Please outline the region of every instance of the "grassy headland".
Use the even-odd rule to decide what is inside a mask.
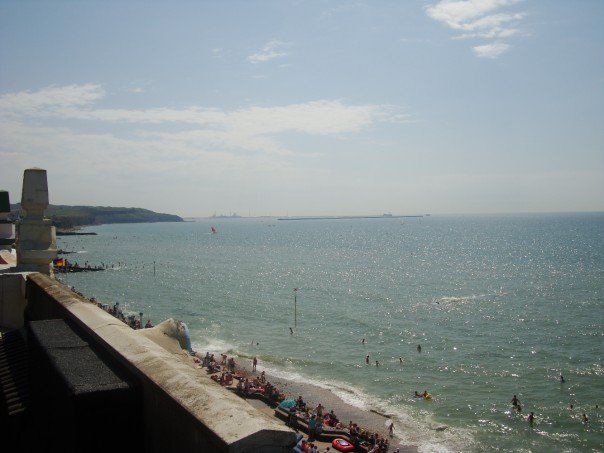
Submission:
[[[90,225],[95,225],[115,223],[141,223],[164,222],[183,222],[182,218],[176,215],[160,213],[145,209],[139,208],[114,207],[94,206],[81,206],[49,205],[45,213],[46,217],[51,219],[56,227],[62,229],[67,229]],[[21,209],[20,204],[11,205],[11,210],[14,217],[19,217],[21,213]]]

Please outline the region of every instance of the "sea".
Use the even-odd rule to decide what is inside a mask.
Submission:
[[[242,357],[258,356],[260,363],[276,375],[325,387],[350,404],[390,415],[401,440],[418,446],[420,451],[602,451],[604,443],[604,368],[602,362],[604,331],[604,213],[576,214],[477,215],[371,219],[283,221],[275,219],[203,219],[181,223],[121,224],[86,227],[97,236],[61,236],[58,244],[63,250],[76,252],[65,256],[72,262],[111,265],[108,271],[59,275],[62,280],[76,289],[107,304],[119,303],[126,313],[138,314],[157,323],[171,316],[188,324],[195,349],[227,352]],[[512,395],[519,397],[522,413],[512,410]],[[414,391],[431,393],[432,400],[414,398]],[[532,427],[525,418],[534,411],[535,421]]]

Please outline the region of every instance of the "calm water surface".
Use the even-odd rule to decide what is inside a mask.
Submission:
[[[509,451],[601,451],[604,440],[604,419],[594,405],[604,405],[604,370],[602,363],[604,331],[604,214],[430,217],[419,220],[364,220],[281,222],[274,220],[220,220],[173,224],[106,225],[92,228],[99,236],[60,237],[60,248],[83,252],[66,256],[72,261],[122,264],[118,269],[105,272],[66,275],[65,280],[81,291],[108,303],[119,301],[126,311],[143,312],[156,322],[172,316],[188,323],[196,347],[224,349],[245,356],[255,355],[274,372],[290,378],[308,380],[331,389],[348,402],[391,414],[402,437],[426,450]],[[298,324],[294,337],[288,333],[293,323],[293,291],[298,288]],[[517,393],[523,407],[522,417],[512,412],[509,401]],[[427,389],[435,396],[431,402],[412,398],[413,392]],[[531,428],[524,418],[531,410],[536,414],[537,423]],[[380,362],[380,368],[363,364],[366,355]],[[591,418],[587,426],[580,421],[583,411]],[[450,427],[442,434],[433,430],[442,424]],[[565,385],[558,382],[560,372],[566,377]],[[210,235],[210,226],[215,226],[219,233]]]

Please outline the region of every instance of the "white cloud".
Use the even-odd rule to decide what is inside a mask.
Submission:
[[[52,186],[52,195],[55,201],[62,198],[73,203],[111,203],[137,207],[152,187],[162,185],[164,191],[175,191],[175,186],[182,185],[189,189],[181,192],[181,200],[191,196],[190,191],[199,191],[199,197],[208,195],[200,188],[229,186],[236,187],[245,181],[252,187],[270,178],[275,179],[285,178],[295,169],[289,162],[269,154],[239,154],[217,151],[212,148],[155,136],[151,137],[133,138],[120,137],[112,133],[87,133],[60,127],[46,127],[15,122],[0,122],[0,158],[7,166],[0,166],[0,176],[2,180],[16,172],[15,168],[19,169],[38,166],[48,169],[56,184]],[[203,201],[188,202],[188,209],[196,210]],[[167,202],[163,210],[172,211],[176,209]],[[152,209],[154,200],[147,200]]]
[[[281,41],[276,40],[272,40],[265,44],[261,50],[255,53],[248,56],[248,61],[255,64],[272,60],[278,58],[284,57],[290,54],[285,50],[289,47],[290,43],[286,43]]]
[[[320,100],[281,106],[251,106],[228,110],[197,106],[179,108],[123,109],[96,108],[92,101],[106,96],[102,86],[83,85],[64,87],[48,87],[35,92],[27,91],[0,95],[0,119],[4,120],[3,137],[6,150],[23,142],[28,143],[36,149],[44,149],[47,137],[53,137],[52,141],[74,148],[78,142],[89,149],[99,149],[104,146],[135,150],[168,149],[182,153],[195,154],[211,152],[238,155],[242,152],[278,156],[301,154],[308,156],[315,154],[313,150],[291,150],[284,142],[283,134],[292,132],[316,136],[343,136],[367,129],[378,123],[407,121],[408,117],[397,107],[385,105],[349,105],[339,100]],[[98,130],[108,129],[107,133],[92,135],[80,134],[65,126],[59,128],[42,126],[47,119],[74,127],[79,125],[73,121],[94,121]],[[136,125],[137,129],[126,132],[114,133],[115,125],[123,126],[126,122]],[[44,136],[43,140],[35,141],[37,136]]]
[[[319,100],[302,103],[268,107],[254,106],[228,110],[197,106],[178,108],[130,109],[110,109],[94,108],[92,101],[104,97],[105,93],[101,86],[93,85],[72,86],[59,88],[50,87],[34,92],[27,91],[7,94],[0,96],[0,116],[48,117],[81,120],[92,120],[111,123],[124,123],[155,124],[168,123],[196,125],[215,130],[240,132],[251,135],[275,134],[292,131],[316,135],[321,135],[356,132],[377,122],[396,122],[407,119],[395,106],[369,104],[365,105],[348,105],[338,100]]]
[[[519,34],[520,30],[516,28],[511,28],[503,29],[495,28],[490,30],[481,32],[465,33],[451,38],[456,40],[469,39],[482,38],[489,39],[503,39],[511,37]]]
[[[343,140],[353,134],[368,130],[381,123],[406,121],[407,117],[397,107],[385,105],[351,105],[341,100],[321,100],[277,106],[245,106],[233,109],[220,109],[194,105],[180,108],[128,109],[101,108],[93,101],[102,99],[103,105],[110,105],[111,99],[100,86],[51,87],[38,90],[0,95],[0,161],[0,180],[13,181],[14,168],[43,167],[53,176],[53,198],[70,203],[116,203],[135,206],[143,204],[152,209],[174,211],[174,199],[179,198],[181,208],[193,212],[211,212],[232,203],[234,207],[246,196],[246,203],[272,205],[266,194],[276,194],[285,187],[314,187],[326,181],[330,184],[337,180],[338,172],[315,167],[314,161],[325,153],[327,136]],[[148,192],[159,186],[165,194],[162,204]],[[307,136],[303,141],[291,134],[303,134]]]
[[[100,108],[95,102],[102,99],[104,105],[110,105],[111,100],[100,85],[64,86],[0,95],[0,160],[6,165],[0,165],[0,180],[12,179],[13,169],[34,166],[46,167],[54,177],[53,196],[70,203],[109,203],[114,199],[125,205],[140,205],[143,198],[151,209],[174,210],[173,200],[179,193],[182,208],[194,212],[213,211],[232,201],[235,207],[245,195],[250,203],[268,203],[265,196],[297,182],[297,187],[316,187],[315,181],[335,181],[338,174],[327,175],[311,163],[325,153],[325,137],[334,137],[341,140],[385,122],[407,121],[400,108],[387,105],[351,105],[341,100],[321,100],[277,106],[245,106],[233,109],[220,109],[196,105],[181,108],[125,109]],[[151,187],[161,187],[166,194],[163,207],[148,194]],[[300,141],[291,134],[304,134],[308,137]]]
[[[502,7],[511,5],[518,2],[518,0],[442,0],[437,3],[426,8],[427,13],[431,18],[444,23],[451,28],[456,29],[467,30],[480,25],[480,21],[484,20],[488,17],[493,17],[486,15]],[[491,19],[486,19],[487,22]]]
[[[64,107],[83,106],[89,105],[105,96],[105,91],[100,85],[94,84],[86,84],[82,85],[71,85],[60,87],[51,86],[35,92],[27,91],[23,91],[15,93],[10,93],[0,96],[0,112],[7,114],[21,115],[22,114],[36,114],[48,110],[56,110]]]
[[[503,12],[499,10],[517,4],[520,0],[442,0],[437,3],[426,8],[426,12],[429,17],[442,23],[459,33],[452,39],[503,39],[518,35],[521,31],[518,27],[519,22],[526,16],[524,12]],[[494,58],[506,51],[510,46],[500,41],[489,44],[474,46],[473,49],[476,55]]]
[[[510,45],[500,42],[495,43],[475,46],[472,48],[474,52],[478,57],[485,58],[496,58],[509,49]]]

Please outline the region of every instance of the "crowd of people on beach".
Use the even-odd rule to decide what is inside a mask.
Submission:
[[[356,451],[360,451],[361,447],[365,450],[372,453],[386,453],[389,449],[389,440],[378,433],[363,429],[357,424],[350,421],[346,425],[339,420],[333,409],[327,412],[321,402],[315,407],[311,407],[303,400],[302,396],[298,396],[295,404],[289,408],[288,424],[295,429],[297,426],[297,420],[301,419],[308,425],[308,439],[311,443],[327,429],[331,428],[337,431],[343,431],[347,433],[348,439]],[[390,437],[393,437],[393,423],[390,423],[389,428]]]
[[[135,330],[146,328],[151,328],[154,326],[149,318],[147,321],[143,326],[143,318],[140,312],[138,317],[133,314],[129,315],[125,315],[121,308],[119,307],[119,303],[116,303],[112,306],[111,306],[97,302],[95,298],[90,298],[91,302],[96,303],[98,307],[104,310],[108,313],[125,323],[130,327]]]
[[[121,269],[127,266],[125,262],[110,263],[112,264],[102,262],[97,265],[93,265],[86,260],[82,265],[76,261],[72,262],[64,258],[57,258],[53,260],[53,265],[54,271],[59,273],[76,272],[97,271]],[[145,265],[141,264],[140,266],[135,265],[128,268],[132,269],[145,269]],[[65,253],[72,253],[70,252],[62,252]]]
[[[237,382],[235,389],[237,394],[243,397],[248,397],[253,394],[259,394],[263,396],[271,402],[277,404],[285,399],[285,395],[279,391],[276,387],[266,380],[266,376],[264,371],[257,377],[251,376],[243,369],[238,369],[235,361],[233,357],[229,357],[225,354],[221,354],[221,359],[219,362],[214,354],[208,352],[201,358],[195,353],[195,360],[201,367],[205,368],[210,375],[211,379],[223,386],[232,386],[235,379]]]
[[[75,290],[75,287],[71,287],[72,291],[81,297],[87,299],[105,311],[126,324],[133,329],[136,330],[144,328],[150,328],[155,327],[149,318],[143,326],[143,313],[141,312],[138,317],[133,314],[126,315],[117,302],[112,306],[97,301],[95,297],[88,298],[80,292]]]
[[[99,265],[94,266],[86,261],[82,266],[77,262],[73,263],[64,258],[56,258],[53,262],[53,267],[55,272],[63,273],[74,272],[83,272],[100,271],[105,270],[109,267],[103,263]]]
[[[362,428],[351,420],[346,424],[342,422],[333,410],[327,411],[321,403],[311,407],[300,394],[292,405],[283,409],[287,414],[287,424],[297,430],[302,428],[307,431],[308,439],[298,444],[304,446],[299,451],[308,452],[319,451],[312,449],[317,447],[313,442],[324,432],[344,433],[356,451],[365,451],[373,453],[385,453],[389,451],[389,439],[382,435]],[[208,352],[204,355],[193,351],[194,359],[200,368],[204,368],[213,380],[219,385],[232,388],[237,394],[244,398],[255,396],[259,397],[271,406],[277,406],[288,398],[278,387],[267,380],[265,371],[257,372],[258,358],[253,356],[251,373],[242,367],[238,366],[234,358],[222,353],[219,359],[215,354]],[[393,436],[394,425],[390,422],[388,435]]]

